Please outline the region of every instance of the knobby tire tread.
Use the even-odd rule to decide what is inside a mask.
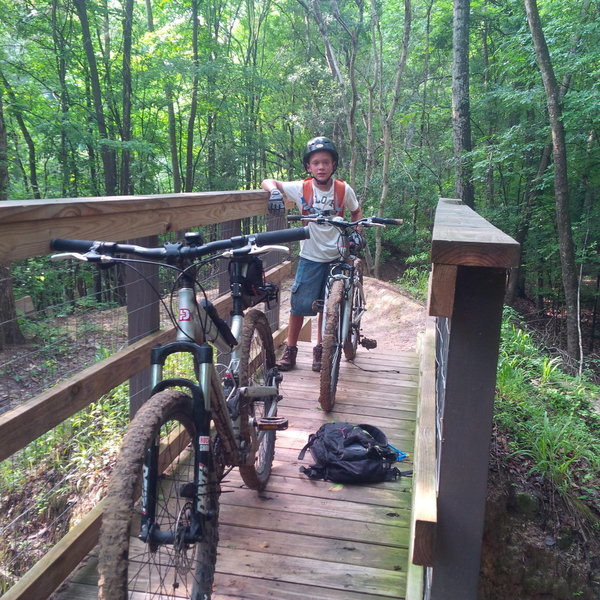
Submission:
[[[100,536],[99,567],[99,600],[124,600],[129,598],[128,581],[132,576],[128,572],[130,553],[130,537],[137,537],[139,526],[135,513],[135,505],[140,493],[140,483],[146,449],[165,423],[172,422],[182,425],[191,439],[196,435],[192,414],[192,399],[179,390],[165,390],[154,395],[142,406],[131,423],[125,437],[110,481],[106,499]],[[195,545],[192,564],[194,570],[190,578],[199,577],[203,580],[187,597],[197,600],[210,598],[214,576],[218,541],[218,503],[219,487],[213,468],[209,465],[211,477],[207,493],[211,494],[213,517],[206,526],[203,540]],[[154,589],[142,596],[146,598],[181,598],[183,584],[179,584],[179,588],[171,596],[164,588],[155,594]],[[152,568],[157,569],[157,579],[166,577],[159,570],[173,566],[165,563],[166,551]],[[190,501],[186,498],[180,498],[182,504]],[[169,559],[175,555],[171,551]]]
[[[363,274],[363,260],[357,257],[354,261],[355,274],[360,282],[360,286],[355,285],[353,289],[352,302],[350,320],[350,327],[343,347],[345,359],[349,361],[353,360],[356,356],[360,335],[360,321],[356,322],[355,313],[363,309],[364,297],[362,292]]]
[[[341,349],[339,340],[340,312],[343,299],[343,282],[339,280],[333,283],[325,307],[325,325],[322,343],[322,362],[320,376],[320,389],[319,402],[323,410],[328,412],[333,410],[334,406],[341,354]]]
[[[242,330],[240,356],[240,386],[261,385],[270,385],[268,378],[269,373],[274,369],[276,362],[273,340],[269,323],[264,313],[256,309],[252,309],[246,313]],[[259,441],[254,464],[250,465],[240,465],[239,470],[244,483],[251,489],[263,490],[268,482],[271,472],[275,449],[276,431],[271,431],[256,432]],[[242,427],[255,416],[259,417],[269,412],[272,417],[277,415],[277,400],[273,398],[263,401],[255,401],[250,405],[242,406]]]

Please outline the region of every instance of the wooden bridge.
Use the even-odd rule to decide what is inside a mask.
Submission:
[[[234,473],[229,478],[222,498],[221,537],[215,598],[423,599],[474,600],[477,595],[489,447],[501,311],[507,269],[518,262],[519,245],[457,200],[440,200],[432,240],[432,269],[428,324],[417,353],[361,351],[354,364],[344,362],[335,412],[328,415],[317,409],[317,376],[308,366],[311,343],[302,342],[300,368],[285,375],[281,412],[290,418],[290,430],[279,434],[274,472],[268,488],[261,496],[244,489]],[[264,213],[266,198],[264,191],[36,202],[0,202],[0,263],[47,253],[52,237],[121,240]],[[395,446],[412,454],[414,461],[400,466],[415,473],[396,482],[367,486],[338,486],[325,482],[311,482],[298,473],[298,452],[310,434],[327,420],[366,422],[381,426]],[[144,370],[148,347],[171,338],[172,332],[157,332],[131,344],[126,350],[0,417],[0,457],[1,461],[123,381],[136,378]],[[2,596],[4,600],[42,600],[55,593],[58,600],[96,598],[94,553],[101,516],[101,504]],[[137,339],[140,332],[130,325],[130,332]]]
[[[284,396],[279,412],[290,419],[289,430],[278,433],[274,469],[266,491],[260,495],[244,487],[236,469],[231,473],[221,494],[220,541],[214,598],[276,599],[307,598],[318,600],[369,600],[377,598],[405,598],[407,577],[412,478],[406,476],[394,482],[365,486],[338,485],[322,481],[311,481],[299,473],[299,464],[309,464],[309,453],[303,462],[298,460],[298,454],[310,434],[327,421],[366,422],[381,427],[389,436],[390,442],[400,449],[413,451],[418,371],[416,353],[393,353],[359,350],[355,364],[343,362],[335,411],[328,414],[318,408],[319,375],[311,371],[312,344],[300,342],[299,369],[285,374],[282,389]],[[74,575],[65,589],[56,594],[56,600],[88,600],[97,597],[94,553],[84,567]],[[397,464],[404,470],[412,471],[412,463]]]

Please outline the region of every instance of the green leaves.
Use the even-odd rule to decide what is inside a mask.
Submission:
[[[575,378],[562,372],[560,358],[549,356],[538,348],[532,337],[514,318],[514,313],[508,310],[502,325],[502,339],[497,377],[497,396],[495,420],[502,433],[507,434],[513,455],[528,460],[530,472],[548,480],[558,492],[574,505],[576,500],[584,500],[593,511],[600,509],[598,493],[600,486],[600,416],[592,403],[600,396],[600,388],[583,377]]]

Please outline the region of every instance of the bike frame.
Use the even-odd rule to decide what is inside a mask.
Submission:
[[[210,423],[213,418],[218,421],[218,430],[225,447],[225,452],[231,464],[246,464],[254,461],[255,440],[250,444],[243,444],[241,437],[241,414],[231,416],[226,402],[239,390],[240,339],[244,318],[244,308],[240,291],[232,285],[233,308],[231,329],[227,332],[222,322],[219,327],[207,308],[196,300],[194,287],[188,286],[188,275],[177,291],[177,333],[175,342],[152,349],[151,368],[152,394],[173,387],[187,387],[193,399],[195,424],[198,432],[197,439],[193,440],[195,457],[194,466],[194,485],[197,489],[207,484],[208,478],[207,466],[211,457]],[[158,456],[160,440],[156,441],[147,451],[142,484],[142,520],[139,538],[151,544],[173,543],[173,532],[162,532],[153,527],[155,516],[155,498],[158,479]],[[163,370],[167,357],[177,353],[188,353],[194,355],[198,384],[186,378],[173,378],[163,379]],[[233,384],[230,394],[226,398],[213,359],[214,350],[208,342],[209,338],[217,349],[232,354],[225,371]],[[275,397],[279,394],[277,386],[252,386],[243,390],[247,397]],[[194,514],[208,516],[208,498],[202,494],[195,494]],[[193,543],[202,532],[200,526],[191,528],[189,543]],[[227,340],[228,332],[238,343],[232,348]],[[234,274],[243,266],[233,258]]]

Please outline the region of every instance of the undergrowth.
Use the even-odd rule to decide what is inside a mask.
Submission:
[[[507,308],[504,315],[497,378],[497,393],[495,415],[496,426],[509,438],[512,455],[526,459],[529,466],[529,475],[541,477],[550,484],[563,499],[594,527],[600,530],[600,415],[593,403],[600,395],[600,388],[584,375],[575,378],[561,370],[560,360],[550,357],[537,346],[513,310]]]
[[[424,252],[419,254],[407,257],[406,262],[407,267],[397,282],[397,285],[410,295],[414,299],[419,302],[425,302],[427,299],[428,289],[428,285],[431,268],[429,252]]]
[[[66,420],[0,464],[0,597],[62,537],[88,513],[102,498],[126,428],[129,422],[129,386],[125,383]],[[193,370],[193,358],[188,355],[174,356],[168,359],[165,370],[169,376],[189,376]]]
[[[530,476],[543,479],[593,528],[600,530],[600,386],[595,385],[592,372],[573,377],[563,370],[560,357],[551,357],[538,345],[514,309],[505,307],[502,324],[502,333],[497,372],[497,391],[495,407],[495,425],[509,440],[511,453],[527,462]],[[425,264],[423,255],[415,255],[407,260],[408,267],[397,284],[417,300],[426,301],[430,265]]]

